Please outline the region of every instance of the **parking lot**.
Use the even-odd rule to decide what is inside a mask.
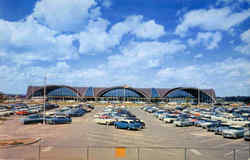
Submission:
[[[96,106],[96,109],[82,117],[77,117],[72,119],[72,124],[56,125],[43,125],[39,124],[29,125],[23,125],[17,120],[21,117],[15,116],[10,117],[10,120],[4,122],[4,124],[0,125],[0,138],[37,137],[41,137],[40,148],[38,143],[28,146],[22,146],[6,149],[0,149],[0,159],[39,159],[68,159],[115,159],[115,155],[116,147],[126,147],[126,156],[122,159],[141,159],[146,160],[155,158],[159,159],[184,160],[186,155],[188,160],[210,159],[227,160],[236,158],[237,160],[246,159],[249,157],[249,143],[243,139],[226,139],[221,136],[217,136],[210,132],[207,132],[201,128],[193,127],[186,127],[180,128],[176,127],[172,124],[167,124],[154,118],[151,114],[144,112],[137,107],[129,107],[128,110],[146,123],[146,129],[135,131],[116,129],[112,126],[103,125],[99,125],[94,122],[94,114],[104,109],[104,107],[100,106]]]

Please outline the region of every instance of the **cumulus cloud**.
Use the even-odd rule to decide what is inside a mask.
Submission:
[[[102,5],[107,8],[110,8],[112,4],[111,0],[103,0]]]
[[[68,32],[75,32],[83,30],[88,21],[90,18],[94,18],[100,16],[100,9],[96,8],[97,3],[93,0],[44,0],[37,2],[37,3],[32,14],[34,17],[36,19],[41,23],[48,26],[52,29],[57,31]]]
[[[206,33],[201,32],[200,31],[197,35],[196,39],[188,39],[188,43],[190,46],[194,46],[201,43],[202,44],[207,48],[205,49],[211,50],[218,47],[218,43],[222,40],[222,36],[220,32],[214,32],[216,33],[208,32],[204,32]]]
[[[154,20],[151,20],[140,24],[137,28],[134,28],[136,29],[132,32],[138,37],[143,38],[148,39],[146,38],[152,39],[156,39],[160,37],[165,34],[164,27],[158,24],[156,24]]]
[[[119,40],[112,38],[110,34],[106,31],[109,24],[110,23],[106,20],[100,18],[96,21],[90,21],[87,27],[86,31],[82,32],[75,36],[79,39],[80,45],[79,51],[80,53],[89,54],[96,54],[96,52],[103,52],[119,43]]]
[[[248,30],[242,33],[241,36],[240,36],[243,43],[242,45],[236,47],[235,50],[241,52],[241,53],[250,55],[250,29],[248,29]]]
[[[108,58],[108,62],[109,66],[112,66],[112,68],[121,68],[125,67],[142,68],[150,68],[159,66],[162,62],[164,56],[169,56],[175,54],[175,53],[184,51],[186,47],[185,45],[177,41],[166,42],[162,42],[153,41],[149,42],[132,42],[126,46],[120,49],[122,54],[109,56]]]
[[[199,86],[203,88],[213,88],[218,89],[218,94],[231,95],[235,95],[235,90],[242,91],[241,95],[247,95],[250,88],[247,83],[250,79],[250,71],[249,73],[250,64],[248,60],[239,58],[237,59],[228,58],[226,60],[209,64],[201,65],[188,65],[184,67],[167,67],[162,69],[157,72],[157,78],[161,83],[165,83],[170,84],[174,86],[181,86],[179,85],[188,86]],[[239,82],[242,82],[242,87],[239,86]],[[227,92],[222,92],[222,87]]]
[[[107,20],[100,18],[94,21],[91,20],[87,26],[85,31],[83,31],[76,35],[80,42],[80,47],[79,49],[80,53],[85,54],[95,54],[99,52],[103,52],[108,50],[111,49],[117,45],[119,45],[122,40],[123,37],[128,34],[134,35],[139,38],[146,39],[152,39],[154,40],[164,35],[165,34],[164,27],[160,25],[155,23],[154,20],[144,21],[143,20],[143,16],[137,15],[139,16],[131,16],[127,17],[124,21],[114,24],[108,32],[107,28],[108,28],[110,24]]]
[[[1,50],[8,54],[7,58],[16,63],[21,64],[28,64],[35,60],[44,61],[60,60],[64,60],[73,59],[78,57],[78,53],[77,48],[72,45],[74,38],[70,35],[55,35],[58,33],[52,30],[51,30],[45,26],[41,25],[36,21],[35,21],[31,15],[24,20],[16,22],[12,22],[0,20],[0,29],[1,35],[0,42]]]
[[[250,17],[250,10],[245,10],[241,12],[234,13],[230,8],[226,7],[225,8],[215,9],[216,8],[208,9],[204,9],[194,10],[189,12],[185,14],[181,22],[177,27],[175,31],[176,34],[183,36],[185,36],[186,33],[190,28],[197,27],[203,30],[209,31],[213,31],[220,30],[226,31],[239,24],[245,20]]]
[[[136,35],[138,38],[151,39],[156,39],[164,35],[165,33],[164,26],[157,24],[156,24],[154,20],[147,21],[143,21],[143,16],[139,15],[133,15],[135,16],[130,16],[126,18],[123,22],[120,22],[111,27],[110,33],[114,38],[121,39],[122,36],[129,33]]]
[[[197,59],[199,58],[202,58],[204,56],[202,54],[198,54],[193,57]]]

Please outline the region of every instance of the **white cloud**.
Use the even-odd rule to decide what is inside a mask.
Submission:
[[[70,35],[60,35],[56,36],[57,32],[51,30],[44,26],[39,24],[30,16],[25,20],[17,22],[11,22],[0,20],[0,32],[5,34],[1,34],[0,42],[1,50],[8,54],[4,57],[18,64],[27,64],[31,63],[35,60],[45,61],[73,59],[77,57],[78,53],[76,47],[73,46],[72,42],[74,39],[74,37]],[[7,25],[9,27],[3,27]]]
[[[7,55],[8,54],[4,52],[0,52],[0,57],[6,57]]]
[[[73,32],[79,31],[84,29],[84,25],[87,24],[88,20],[90,17],[92,18],[100,16],[100,12],[98,10],[100,9],[93,8],[98,4],[93,0],[43,0],[36,3],[33,14],[32,15],[41,23],[47,25],[51,28],[58,31]]]
[[[250,29],[248,29],[248,30],[241,34],[241,40],[246,43],[250,43]]]
[[[242,33],[241,36],[240,36],[243,43],[242,45],[236,47],[235,50],[240,52],[244,54],[249,54],[250,56],[250,29],[248,29],[248,30]]]
[[[201,58],[204,56],[202,54],[198,54],[194,56],[194,58],[198,58],[196,59]]]
[[[241,52],[241,53],[250,55],[250,44],[246,44],[246,45],[239,46],[235,48],[235,50]]]
[[[75,37],[79,38],[80,44],[79,52],[84,54],[88,53],[89,54],[96,54],[96,52],[103,52],[119,43],[119,41],[111,37],[106,31],[109,24],[109,23],[107,20],[101,19],[100,18],[96,21],[90,21],[85,32],[81,32]]]
[[[166,41],[165,43],[154,41],[150,41],[152,42],[132,42],[126,46],[122,48],[121,49],[121,55],[113,55],[109,57],[108,58],[108,65],[114,68],[132,67],[133,68],[150,68],[159,66],[162,62],[163,61],[163,57],[167,55],[172,55],[178,52],[181,52],[185,50],[186,46],[177,41],[172,41],[168,43]]]
[[[135,35],[140,38],[147,39],[156,39],[165,34],[164,27],[155,23],[153,20],[148,21],[144,22],[143,20],[143,16],[129,16],[131,17],[127,17],[124,21],[114,24],[108,32],[107,29],[110,23],[107,20],[100,18],[94,21],[89,21],[89,23],[86,28],[86,30],[81,32],[74,37],[80,38],[79,39],[80,43],[80,47],[79,49],[80,53],[85,54],[95,54],[99,52],[103,52],[113,48],[114,46],[119,45],[123,37],[127,34],[131,34]]]
[[[250,64],[248,60],[239,58],[237,59],[228,58],[223,61],[209,64],[201,65],[191,65],[183,67],[169,67],[161,69],[157,73],[157,78],[161,84],[165,83],[170,84],[173,86],[189,86],[196,87],[198,86],[202,88],[215,88],[215,89],[219,95],[236,95],[236,89],[238,95],[248,95],[250,87],[247,83],[250,79],[250,74],[249,70],[250,68]],[[241,81],[241,86],[239,85]]]
[[[156,24],[154,20],[152,20],[144,22],[143,20],[143,16],[139,15],[134,15],[136,16],[130,16],[125,19],[125,21],[121,22],[118,23],[111,27],[110,33],[113,37],[117,39],[121,39],[123,35],[130,33],[135,35],[140,38],[151,39],[156,39],[164,35],[165,33],[164,26],[157,24]]]
[[[214,32],[216,33],[208,32],[204,32],[206,33],[201,32],[200,31],[197,35],[196,39],[192,40],[194,39],[188,39],[188,44],[192,46],[194,46],[201,43],[207,48],[205,49],[209,49],[210,50],[218,47],[218,43],[222,40],[222,36],[220,32]]]
[[[150,21],[145,22],[140,25],[133,31],[137,37],[139,37],[147,39],[147,38],[152,39],[156,39],[164,35],[165,34],[164,27],[158,24],[156,24],[154,20],[150,20]]]
[[[231,9],[227,7],[223,8],[217,9],[211,8],[213,9],[204,9],[194,10],[189,12],[185,14],[181,23],[177,27],[175,31],[176,34],[183,36],[185,36],[185,34],[190,28],[197,27],[204,30],[209,31],[223,30],[226,31],[239,24],[245,20],[250,17],[250,10],[245,10],[241,12],[235,13],[233,13]]]
[[[102,5],[107,8],[110,8],[112,4],[111,0],[103,0]]]

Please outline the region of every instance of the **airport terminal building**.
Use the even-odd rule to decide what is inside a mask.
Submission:
[[[154,102],[158,102],[162,101],[167,102],[184,102],[199,103],[197,102],[204,103],[213,103],[216,101],[216,97],[214,89],[202,89],[191,87],[164,88],[135,88],[125,85],[126,86],[103,87],[77,87],[62,85],[48,85],[46,86],[29,86],[26,94],[26,98],[33,99],[43,99],[44,95],[46,96],[47,100],[65,100],[88,101],[135,101]]]

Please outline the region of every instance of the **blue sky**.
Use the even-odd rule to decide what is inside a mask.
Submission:
[[[25,93],[28,85],[43,85],[43,77],[47,75],[49,84],[61,84],[77,86],[114,86],[126,84],[133,87],[143,87],[168,88],[184,86],[189,87],[214,88],[218,96],[250,96],[250,0],[156,0],[67,0],[28,0],[0,0],[0,90],[6,93]]]

